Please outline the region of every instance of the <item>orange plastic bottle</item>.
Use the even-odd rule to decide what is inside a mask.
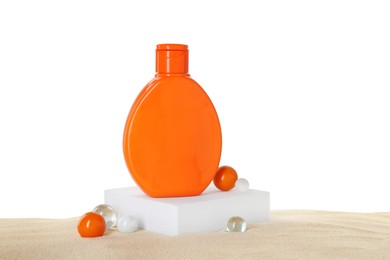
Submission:
[[[131,108],[125,126],[123,141],[123,147],[125,160],[132,177],[139,187],[148,195],[152,197],[175,197],[200,195],[208,186],[213,179],[218,169],[222,146],[222,137],[220,123],[215,109],[210,99],[204,90],[188,75],[188,45],[174,44],[159,44],[156,50],[156,77],[150,81],[139,94]]]

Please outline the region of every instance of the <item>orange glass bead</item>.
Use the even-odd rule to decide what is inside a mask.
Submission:
[[[103,236],[104,232],[105,232],[106,226],[105,220],[102,216],[98,214],[93,212],[91,212],[84,214],[80,219],[80,220],[78,224],[78,231],[81,237],[96,237]]]
[[[235,187],[235,182],[236,182],[238,178],[238,176],[236,172],[232,167],[228,166],[221,166],[218,170],[215,176],[213,181],[215,186],[222,191],[228,191]]]

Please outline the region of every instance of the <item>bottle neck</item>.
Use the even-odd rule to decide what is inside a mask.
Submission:
[[[189,76],[188,71],[188,46],[180,44],[158,44],[156,51],[156,76]]]
[[[155,77],[159,77],[174,76],[189,77],[190,77],[190,74],[186,73],[157,73],[156,71],[155,76]]]

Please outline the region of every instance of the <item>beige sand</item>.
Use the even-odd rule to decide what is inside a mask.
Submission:
[[[0,219],[0,259],[320,259],[390,259],[390,213],[368,213],[370,214],[315,211],[273,211],[270,221],[250,225],[247,233],[228,233],[223,231],[206,233],[200,233],[171,237],[144,231],[126,234],[115,231],[106,232],[104,237],[90,239],[82,238],[78,235],[76,227],[79,218],[60,220],[30,219]]]

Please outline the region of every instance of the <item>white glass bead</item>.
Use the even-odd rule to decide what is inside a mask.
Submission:
[[[249,182],[244,178],[240,178],[236,181],[235,185],[235,189],[241,192],[246,191],[248,190],[249,186]]]
[[[128,216],[123,216],[118,219],[117,227],[118,231],[126,233],[130,232],[134,232],[138,230],[138,222],[136,218],[130,215],[126,215]]]
[[[106,229],[112,229],[116,226],[117,218],[116,212],[115,212],[111,206],[105,204],[101,204],[101,205],[96,206],[92,211],[99,214],[105,219],[106,225]]]
[[[238,216],[234,216],[229,219],[227,223],[226,230],[229,232],[245,232],[247,228],[247,224],[245,220],[242,218]]]

